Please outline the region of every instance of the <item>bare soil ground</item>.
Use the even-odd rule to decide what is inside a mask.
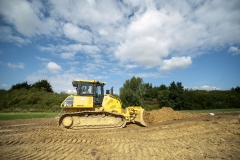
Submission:
[[[55,118],[19,120],[5,121],[0,121],[0,159],[47,159],[93,159],[97,160],[128,159],[150,159],[148,160],[170,159],[240,159],[240,115],[214,115],[216,116],[205,115],[185,114],[176,112],[169,108],[162,109],[146,113],[145,117],[148,127],[143,127],[133,124],[127,125],[127,127],[120,129],[89,130],[71,131],[65,131],[59,128]]]

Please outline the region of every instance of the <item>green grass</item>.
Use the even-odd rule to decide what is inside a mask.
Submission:
[[[231,109],[213,109],[199,110],[183,110],[178,112],[183,112],[183,113],[187,112],[194,113],[215,113],[219,114],[230,113],[240,113],[240,108],[235,108]]]
[[[60,115],[56,112],[8,112],[6,113],[0,113],[0,120],[7,120],[24,119],[41,118],[52,118]],[[222,114],[226,113],[233,114],[240,114],[240,108],[235,108],[231,109],[218,109],[200,110],[183,110],[178,112],[187,113],[185,112],[194,113],[209,113]],[[154,106],[153,108],[155,109]],[[152,108],[151,109],[152,111]]]
[[[26,113],[20,112],[9,112],[7,113],[0,113],[0,120],[8,120],[21,119],[25,119],[40,118],[51,118],[55,117],[59,115],[59,113],[55,112],[24,112]]]
[[[158,105],[147,105],[149,106],[143,108],[147,111],[150,111],[160,109]]]

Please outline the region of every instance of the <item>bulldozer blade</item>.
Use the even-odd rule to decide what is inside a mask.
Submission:
[[[135,123],[141,124],[141,125],[146,127],[147,125],[144,120],[145,110],[140,107],[141,108],[136,108],[134,107],[137,112],[136,116],[134,120]]]

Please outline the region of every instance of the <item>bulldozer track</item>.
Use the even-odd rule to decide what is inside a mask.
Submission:
[[[239,128],[240,116],[222,116],[205,120],[205,117],[193,119],[177,120],[149,125],[147,128],[132,124],[124,128],[93,130],[66,131],[61,129],[58,125],[58,120],[53,118],[9,121],[0,121],[0,159],[35,159],[92,159],[96,160],[105,159],[163,159],[238,159],[240,151],[240,140],[239,138],[240,132]],[[24,124],[32,124],[30,125],[22,125]]]
[[[63,129],[71,130],[88,129],[96,129],[115,128],[121,128],[125,127],[126,123],[125,118],[123,115],[115,113],[102,111],[96,112],[98,111],[83,111],[85,112],[66,113],[60,117],[59,122],[59,126]],[[65,118],[67,118],[71,119],[71,125],[70,123],[67,127],[63,125],[63,122]]]

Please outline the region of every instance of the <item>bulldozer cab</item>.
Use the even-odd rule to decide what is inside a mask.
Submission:
[[[96,107],[101,107],[104,96],[104,86],[105,84],[106,83],[93,80],[74,80],[72,83],[74,87],[76,87],[77,94],[78,96],[91,97],[93,98],[93,106]]]

